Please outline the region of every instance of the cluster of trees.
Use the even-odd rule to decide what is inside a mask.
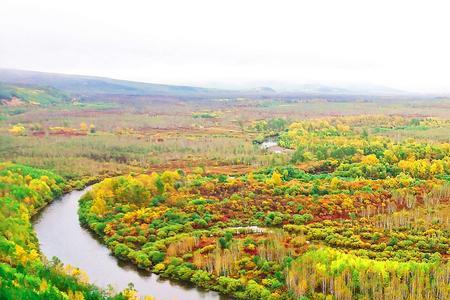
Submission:
[[[1,226],[0,241],[3,250],[0,255],[3,261],[8,261],[12,263],[16,263],[20,260],[26,263],[28,254],[33,258],[37,257],[36,239],[32,231],[29,219],[31,215],[44,206],[55,197],[60,196],[64,187],[64,182],[62,178],[47,171],[32,168],[20,165],[8,164],[4,163],[0,165],[0,193],[2,209],[0,211],[0,222]]]
[[[288,272],[286,280],[291,290],[305,299],[330,296],[334,299],[356,299],[360,298],[379,299],[448,299],[450,295],[448,288],[450,281],[450,265],[439,262],[433,263],[428,263],[405,262],[401,263],[390,261],[378,261],[361,258],[328,248],[312,249],[292,262]]]
[[[41,134],[43,135],[46,131],[48,134],[71,135],[87,135],[88,133],[92,134],[96,133],[96,128],[94,124],[87,125],[84,121],[80,125],[79,129],[69,127],[65,126],[51,126],[47,128],[43,128],[41,124],[30,124],[26,127],[22,124],[18,123],[11,126],[8,131],[11,135],[18,136],[22,136],[27,135],[28,130],[33,134],[37,135]]]
[[[192,282],[197,285],[232,294],[238,297],[254,297],[258,299],[275,299],[292,296],[292,287],[282,274],[286,274],[291,259],[301,256],[311,244],[324,244],[365,259],[433,263],[442,262],[448,253],[449,243],[448,222],[443,218],[428,221],[433,225],[427,228],[419,227],[422,219],[416,218],[417,225],[414,230],[402,226],[385,228],[379,223],[387,216],[394,218],[405,209],[414,209],[427,204],[431,214],[448,206],[450,188],[440,179],[427,180],[417,179],[405,174],[392,178],[381,179],[337,177],[332,174],[309,174],[295,167],[286,166],[265,169],[241,175],[204,175],[200,172],[186,175],[181,171],[168,171],[158,174],[127,176],[107,179],[94,187],[81,201],[80,214],[81,222],[102,236],[108,247],[120,258],[131,261],[140,267],[172,278]],[[236,283],[236,288],[225,288],[219,284],[225,280]],[[245,226],[270,227],[256,232]],[[249,296],[247,289],[251,286],[257,296]],[[385,219],[386,224],[396,223]]]
[[[375,135],[369,135],[367,129],[356,126],[361,118],[357,119],[353,118],[338,118],[330,120],[321,120],[305,121],[291,124],[288,131],[280,135],[279,144],[284,147],[295,149],[292,159],[293,163],[305,163],[319,161],[326,165],[334,166],[335,176],[350,177],[363,177],[373,179],[381,179],[397,176],[402,173],[421,179],[430,179],[437,176],[450,175],[450,143],[422,142],[410,139],[396,142],[386,137]],[[403,121],[403,123],[412,122],[407,119],[387,118],[381,118],[378,125],[388,126],[392,123]]]
[[[216,112],[206,111],[203,111],[199,112],[193,112],[192,115],[193,118],[207,118],[205,119],[212,118],[218,118],[220,115],[220,113]]]
[[[258,121],[253,124],[252,125],[252,129],[258,132],[262,132],[270,134],[271,133],[277,133],[282,131],[286,129],[289,123],[289,121],[285,119],[280,118],[276,118],[274,119],[264,120]]]
[[[418,218],[414,220],[409,219],[410,224],[413,228],[408,228],[403,226],[387,228],[379,227],[380,219],[385,219],[386,214],[382,214],[371,218],[365,218],[350,220],[339,220],[333,221],[327,220],[322,222],[312,223],[305,225],[285,225],[283,229],[295,237],[300,237],[306,240],[322,244],[363,257],[374,259],[386,259],[398,261],[404,261],[435,262],[440,260],[448,254],[450,242],[448,231],[448,224],[444,214],[438,214],[439,217],[432,217],[426,228],[424,225],[424,218]],[[409,212],[394,213],[392,218],[395,220],[402,217]],[[448,206],[444,206],[444,211],[448,211]],[[442,210],[441,206],[434,211]],[[430,214],[435,214],[430,210]]]
[[[445,143],[423,143],[407,140],[396,142],[384,137],[372,136],[373,128],[398,128],[404,126],[422,126],[422,122],[394,117],[351,117],[306,121],[292,124],[280,137],[279,144],[297,149],[292,158],[297,166],[270,167],[234,176],[224,174],[206,175],[202,172],[185,173],[177,171],[118,177],[104,180],[81,200],[80,221],[101,236],[108,247],[120,258],[131,261],[140,267],[168,277],[191,282],[195,284],[246,299],[324,299],[328,296],[340,299],[367,298],[382,299],[408,298],[445,299],[446,273],[450,242],[447,213],[449,207],[450,191],[449,185],[450,145]],[[319,250],[314,257],[315,245],[332,247],[336,250]],[[372,270],[387,269],[382,277]],[[429,119],[426,126],[440,126]],[[268,130],[261,124],[261,131]]]
[[[114,299],[119,300],[132,299],[128,297],[129,291],[115,295],[110,295],[94,286],[87,283],[87,277],[79,269],[68,266],[64,266],[56,260],[49,262],[44,262],[39,252],[39,244],[30,223],[30,217],[56,197],[60,196],[67,186],[63,179],[51,172],[21,165],[6,163],[0,163],[0,170],[0,299]]]
[[[11,126],[9,130],[9,132],[13,135],[17,136],[21,136],[26,134],[26,128],[21,124],[16,124],[12,126]]]

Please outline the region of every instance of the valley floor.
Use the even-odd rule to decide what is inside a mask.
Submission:
[[[314,99],[304,100],[217,99],[209,101],[135,102],[128,104],[127,99],[98,103],[66,103],[53,106],[8,106],[0,115],[0,193],[1,200],[0,219],[0,298],[11,299],[41,298],[52,299],[132,299],[137,296],[131,287],[120,292],[106,291],[91,285],[82,271],[55,259],[49,262],[40,254],[39,243],[31,225],[30,218],[62,193],[98,182],[80,201],[79,219],[117,258],[164,277],[242,299],[449,299],[449,259],[450,140],[449,101],[442,99],[434,101],[354,102],[349,103]],[[268,150],[261,143],[274,142]]]

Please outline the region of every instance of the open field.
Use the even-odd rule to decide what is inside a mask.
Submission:
[[[70,177],[88,176],[111,172],[122,172],[129,167],[146,169],[160,165],[172,164],[172,166],[247,165],[255,167],[284,164],[289,159],[284,155],[267,154],[251,142],[270,132],[257,132],[251,127],[259,121],[281,118],[290,122],[297,120],[335,116],[368,114],[373,115],[400,115],[408,117],[450,117],[445,113],[450,106],[450,100],[437,100],[434,104],[417,100],[411,103],[402,101],[380,105],[372,102],[333,102],[310,100],[299,102],[267,100],[254,100],[242,101],[236,100],[220,101],[216,100],[197,103],[183,102],[179,101],[169,105],[158,102],[137,108],[133,104],[105,104],[105,109],[93,109],[88,107],[32,108],[20,114],[10,115],[4,113],[0,122],[1,143],[0,156],[3,160],[10,160],[35,166],[49,168]],[[394,138],[448,139],[448,127],[407,129],[391,129],[379,133]],[[12,135],[8,130],[16,124],[22,124],[26,130],[19,136]],[[95,133],[80,129],[80,124],[95,125]],[[194,117],[200,112],[204,112],[205,117]]]

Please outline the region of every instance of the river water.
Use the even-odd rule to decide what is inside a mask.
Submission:
[[[113,256],[108,248],[100,243],[88,230],[80,226],[77,212],[79,199],[89,188],[82,191],[73,191],[54,201],[41,211],[33,220],[34,228],[40,243],[40,248],[43,254],[49,259],[56,255],[64,264],[70,264],[84,270],[88,275],[91,282],[106,289],[110,284],[117,291],[125,289],[131,281],[140,295],[150,295],[159,300],[195,300],[199,299],[208,300],[224,300],[229,298],[212,291],[207,291],[188,285],[161,278],[157,275],[140,270],[130,264],[121,261]]]

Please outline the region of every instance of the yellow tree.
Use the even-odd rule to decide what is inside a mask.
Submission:
[[[98,197],[98,196],[94,198],[93,204],[90,210],[93,213],[101,216],[105,214],[107,209],[106,205],[106,201],[102,198],[104,197]]]
[[[87,132],[88,130],[88,126],[85,122],[81,122],[83,123],[80,123],[80,130],[83,131]]]
[[[272,185],[277,186],[281,184],[282,182],[281,174],[277,171],[274,171],[272,174],[272,176],[270,180],[270,184],[274,184]]]
[[[26,130],[24,126],[20,124],[15,124],[17,125],[12,126],[9,130],[10,133],[14,135],[21,136],[19,135],[24,135]]]
[[[96,128],[94,124],[91,123],[89,127],[90,134],[91,133],[95,133],[96,132]]]
[[[373,154],[369,154],[371,155],[363,156],[361,161],[363,164],[370,165],[374,165],[378,163],[379,162],[377,157]]]

